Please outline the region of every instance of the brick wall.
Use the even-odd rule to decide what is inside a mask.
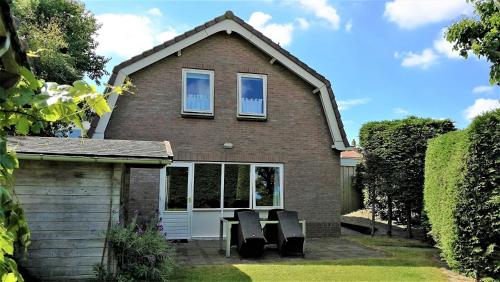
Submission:
[[[132,167],[130,170],[130,180],[127,192],[126,204],[127,217],[130,221],[135,213],[138,213],[138,222],[144,223],[156,215],[159,205],[159,198],[160,172],[159,168],[136,168]]]
[[[276,162],[285,164],[285,208],[298,211],[300,215],[308,221],[308,231],[311,236],[339,235],[340,231],[340,152],[331,149],[332,141],[319,97],[311,92],[314,88],[278,63],[270,64],[268,56],[235,34],[218,33],[183,50],[181,56],[173,55],[131,75],[132,82],[136,86],[135,95],[120,97],[105,133],[105,138],[147,140],[170,140],[176,161],[228,161],[251,162]],[[215,93],[213,119],[181,117],[182,68],[201,68],[215,71],[214,81]],[[237,120],[237,95],[236,88],[238,72],[260,73],[268,75],[267,121],[247,121]],[[223,149],[223,143],[234,143],[234,149]],[[136,205],[145,198],[137,193],[138,199],[130,200]]]

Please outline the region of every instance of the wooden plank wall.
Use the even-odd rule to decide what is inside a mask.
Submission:
[[[355,166],[341,166],[341,179],[342,197],[342,201],[341,214],[343,215],[357,210],[362,207],[362,197],[361,193],[355,190],[353,186],[353,177],[356,173]]]
[[[27,260],[21,264],[35,276],[43,280],[58,280],[62,281],[76,279],[80,280],[94,277],[92,269],[95,264],[101,261],[105,239],[105,233],[110,219],[116,222],[118,213],[111,210],[118,211],[120,200],[121,166],[109,164],[41,161],[21,161],[19,169],[15,171],[16,186],[14,190],[26,213],[28,223],[31,229],[32,241]]]

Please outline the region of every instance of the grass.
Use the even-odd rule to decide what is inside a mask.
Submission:
[[[345,238],[359,244],[384,251],[388,256],[384,258],[342,259],[326,261],[299,261],[276,263],[242,264],[186,267],[180,269],[179,273],[173,281],[448,281],[448,277],[436,256],[437,250],[423,243],[413,240],[379,237],[372,238],[368,236],[349,236]]]

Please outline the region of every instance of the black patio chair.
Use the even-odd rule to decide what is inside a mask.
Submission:
[[[233,224],[231,227],[231,246],[237,246],[238,244],[238,231],[239,225],[237,224]],[[250,209],[238,209],[234,211],[234,220],[235,220],[239,221],[238,214],[239,212],[248,211],[254,211]]]
[[[266,224],[263,229],[263,232],[267,242],[267,244],[277,244],[278,242],[278,225],[276,224]],[[269,210],[267,219],[270,220],[277,221],[278,219],[277,212],[282,211],[284,210],[282,209],[271,209],[273,210]]]
[[[259,219],[259,214],[254,211],[245,211],[241,212],[238,212],[239,221],[238,236],[238,250],[241,257],[258,257],[262,256],[264,250],[264,246],[266,242],[265,238],[263,234]]]
[[[279,223],[278,224],[278,250],[282,256],[291,255],[299,255],[304,256],[304,235],[301,228],[298,217],[298,213],[294,211],[278,211],[277,214]]]

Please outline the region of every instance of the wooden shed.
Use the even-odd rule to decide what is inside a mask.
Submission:
[[[130,169],[135,167],[146,168],[161,168],[172,162],[173,157],[169,142],[147,141],[108,140],[28,137],[9,138],[9,147],[14,148],[20,161],[20,168],[15,171],[15,193],[25,211],[31,231],[32,240],[27,259],[20,264],[36,279],[65,281],[86,279],[94,277],[92,269],[95,264],[102,262],[107,263],[110,258],[105,247],[106,231],[111,224],[118,222],[125,206],[124,194],[126,194]]]

